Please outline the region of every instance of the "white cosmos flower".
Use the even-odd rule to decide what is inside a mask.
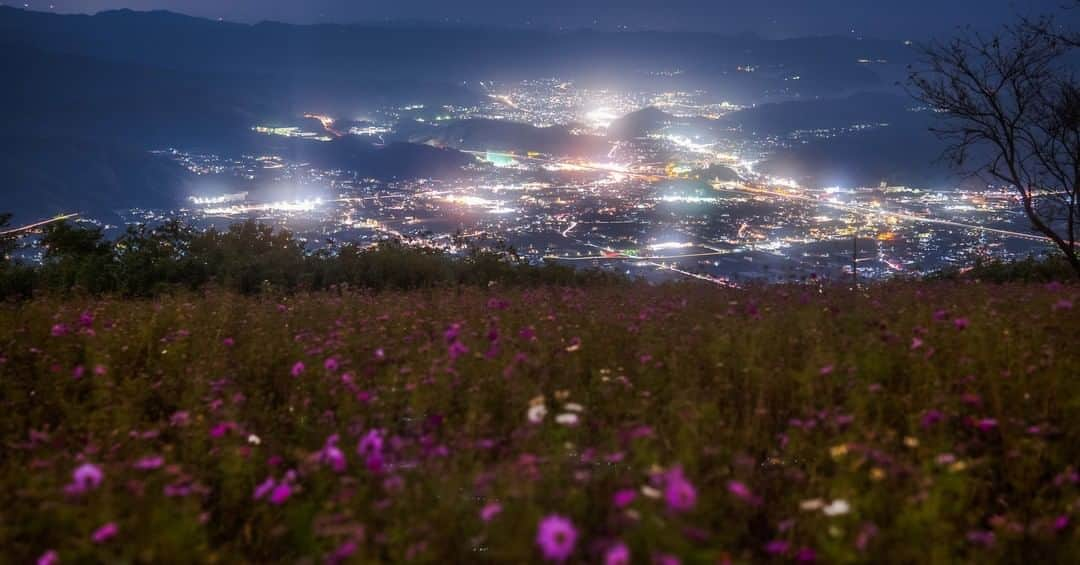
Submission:
[[[545,405],[541,404],[535,404],[530,406],[527,413],[528,420],[533,424],[537,424],[543,421],[546,416],[547,412]]]
[[[823,513],[828,516],[837,516],[844,515],[850,512],[850,505],[846,500],[840,499],[835,500],[827,506],[822,509]]]
[[[564,409],[569,412],[580,413],[584,411],[584,407],[577,403],[568,403],[564,405]]]
[[[250,434],[247,439],[248,443],[254,445],[259,445],[261,444],[261,440],[258,436],[254,434]]]
[[[647,485],[643,485],[640,490],[643,495],[649,498],[655,499],[659,499],[663,494],[657,489],[651,486]]]
[[[573,426],[578,424],[579,418],[577,414],[573,413],[563,413],[556,416],[556,422],[563,425],[569,426]]]

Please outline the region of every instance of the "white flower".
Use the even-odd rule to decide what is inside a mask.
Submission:
[[[825,502],[819,498],[810,499],[801,501],[799,506],[801,510],[813,512],[821,509],[825,506]]]
[[[655,499],[659,499],[663,494],[657,489],[651,486],[647,485],[643,485],[640,490],[643,495],[649,498]]]
[[[529,421],[534,424],[537,424],[543,421],[546,416],[547,412],[545,405],[541,404],[534,404],[528,409],[527,416]]]
[[[254,445],[259,445],[261,444],[261,440],[258,436],[254,434],[250,434],[247,439],[248,443]]]
[[[556,416],[556,422],[563,425],[569,426],[573,426],[578,424],[579,418],[577,414],[573,413],[563,413]]]
[[[850,510],[850,504],[846,501],[842,499],[838,499],[822,509],[823,513],[828,516],[838,516],[847,514]]]
[[[564,405],[564,409],[569,412],[580,413],[584,411],[584,407],[577,403],[568,403]]]

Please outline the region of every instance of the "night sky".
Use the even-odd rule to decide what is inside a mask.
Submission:
[[[856,34],[860,36],[888,38],[917,38],[949,31],[957,26],[968,24],[982,28],[994,27],[1018,13],[1050,12],[1062,5],[1063,0],[621,0],[58,0],[20,1],[0,0],[0,4],[61,12],[95,12],[114,8],[166,9],[198,16],[248,22],[275,20],[301,23],[320,22],[342,23],[399,20],[447,21],[452,23],[557,28],[644,29],[712,31],[729,34],[751,32],[772,38],[812,35]]]

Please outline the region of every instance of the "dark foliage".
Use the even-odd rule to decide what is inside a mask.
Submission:
[[[231,226],[227,231],[200,231],[175,222],[152,228],[144,226],[132,227],[114,242],[108,241],[99,229],[88,229],[61,222],[48,227],[41,243],[46,251],[44,264],[39,267],[15,265],[6,260],[0,272],[0,297],[29,297],[36,292],[63,293],[78,291],[95,294],[113,293],[125,296],[152,296],[174,290],[199,290],[213,285],[249,295],[268,291],[290,292],[348,286],[378,290],[395,289],[399,290],[463,285],[484,286],[493,285],[528,286],[542,284],[577,285],[615,283],[619,277],[605,273],[578,271],[568,267],[552,265],[534,266],[523,263],[510,248],[496,246],[493,250],[474,248],[463,258],[456,258],[437,250],[412,248],[390,240],[368,248],[347,243],[334,251],[309,252],[291,233],[251,221]]]

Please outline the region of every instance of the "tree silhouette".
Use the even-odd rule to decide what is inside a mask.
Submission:
[[[946,155],[956,164],[990,176],[995,181],[1009,185],[1016,192],[1032,227],[1055,244],[1079,277],[1080,269],[1077,240],[1080,235],[1080,90],[1074,60],[1077,38],[1074,32],[1057,26],[1051,17],[1035,21],[1025,20],[990,36],[969,31],[947,42],[935,42],[922,47],[923,59],[921,67],[912,70],[910,79],[914,95],[942,117],[934,131],[949,143]]]

